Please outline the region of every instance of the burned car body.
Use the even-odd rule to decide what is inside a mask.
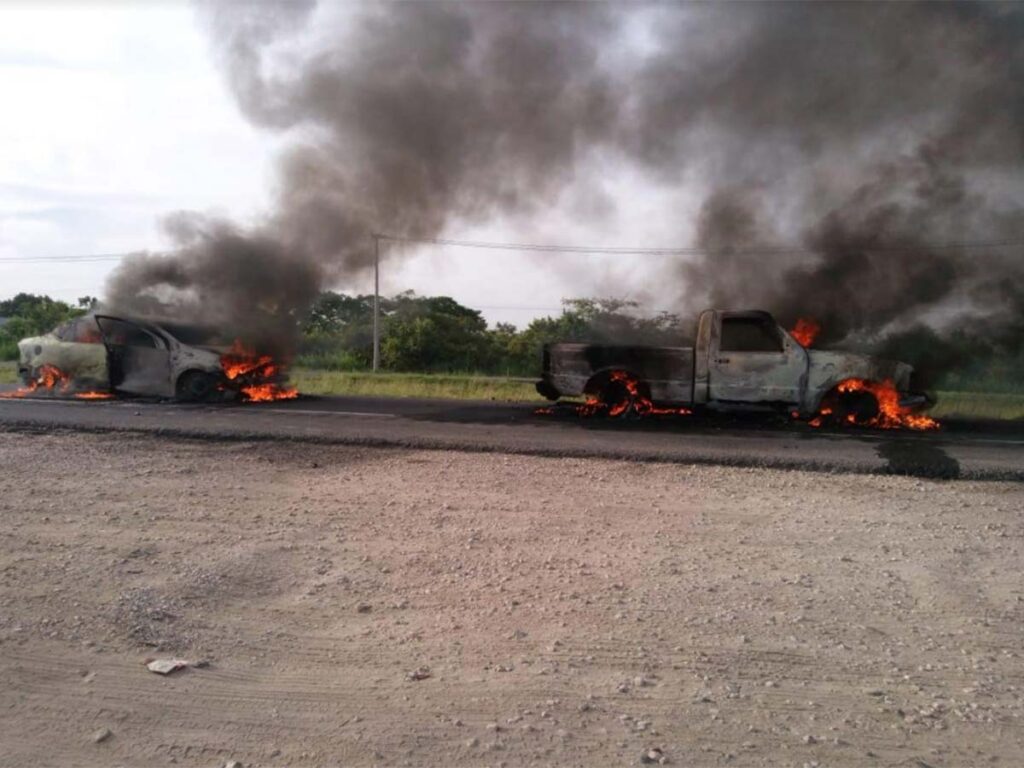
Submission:
[[[127,394],[165,397],[183,400],[203,400],[220,391],[229,391],[221,362],[222,350],[216,347],[185,343],[179,337],[182,333],[165,325],[100,314],[89,314],[67,322],[47,334],[19,341],[19,376],[26,385],[39,380],[43,371],[55,369],[80,389],[98,389]]]
[[[809,419],[818,413],[826,397],[847,381],[889,382],[899,394],[899,407],[914,408],[931,404],[926,396],[910,392],[911,365],[858,354],[805,348],[767,312],[707,310],[698,318],[696,338],[693,347],[657,347],[559,343],[546,345],[543,352],[543,373],[536,390],[549,399],[585,395],[599,398],[615,371],[623,372],[639,383],[644,395],[657,405],[699,407],[715,410],[751,410],[772,409]],[[844,407],[871,406],[868,395],[844,395]]]

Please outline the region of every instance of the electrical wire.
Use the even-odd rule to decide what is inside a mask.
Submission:
[[[528,252],[623,255],[682,256],[697,256],[712,253],[708,248],[672,247],[664,248],[587,246],[556,244],[519,243],[431,238],[420,238],[382,234],[373,235],[382,241],[481,249]],[[972,250],[1020,247],[1024,244],[1023,240],[971,241],[926,244],[918,246],[866,247],[860,249],[871,252],[900,253],[925,253],[936,250],[959,249]],[[88,263],[120,260],[133,255],[169,256],[174,252],[133,251],[121,253],[108,253],[73,255],[0,257],[0,263]],[[814,255],[817,251],[789,246],[785,247],[757,247],[728,249],[729,253],[745,255]]]
[[[547,244],[511,243],[433,238],[419,238],[378,233],[373,236],[383,241],[498,250],[595,254],[642,255],[705,255],[713,252],[706,248],[682,247],[661,248],[585,246]],[[861,250],[873,252],[920,253],[934,250],[957,249],[982,249],[1024,246],[1024,240],[1005,240],[1001,241],[970,241],[927,244],[920,246],[866,247]],[[728,249],[729,253],[752,255],[814,255],[817,251],[792,246],[780,247],[758,247]]]

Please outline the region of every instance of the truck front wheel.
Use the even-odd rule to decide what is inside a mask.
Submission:
[[[880,414],[879,402],[873,393],[863,390],[842,392],[834,390],[823,399],[820,410],[821,417],[825,423],[837,425],[848,424],[859,426],[869,426]]]

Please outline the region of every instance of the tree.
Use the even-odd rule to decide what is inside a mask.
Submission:
[[[449,297],[416,297],[411,291],[396,297],[389,304],[381,347],[382,362],[387,369],[405,371],[477,371],[487,366],[490,343],[486,323],[480,312],[461,305]]]
[[[17,359],[17,343],[21,338],[38,335],[47,332],[69,319],[84,314],[84,310],[72,307],[65,302],[54,300],[47,296],[19,293],[11,299],[0,301],[0,317],[6,318],[6,322],[0,327],[0,359]]]

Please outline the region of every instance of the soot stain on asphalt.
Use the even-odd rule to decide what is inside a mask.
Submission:
[[[883,440],[878,444],[877,451],[879,456],[888,462],[882,471],[890,474],[907,475],[921,477],[945,479],[955,479],[961,476],[961,468],[959,462],[951,457],[938,445],[924,441],[904,439]]]

